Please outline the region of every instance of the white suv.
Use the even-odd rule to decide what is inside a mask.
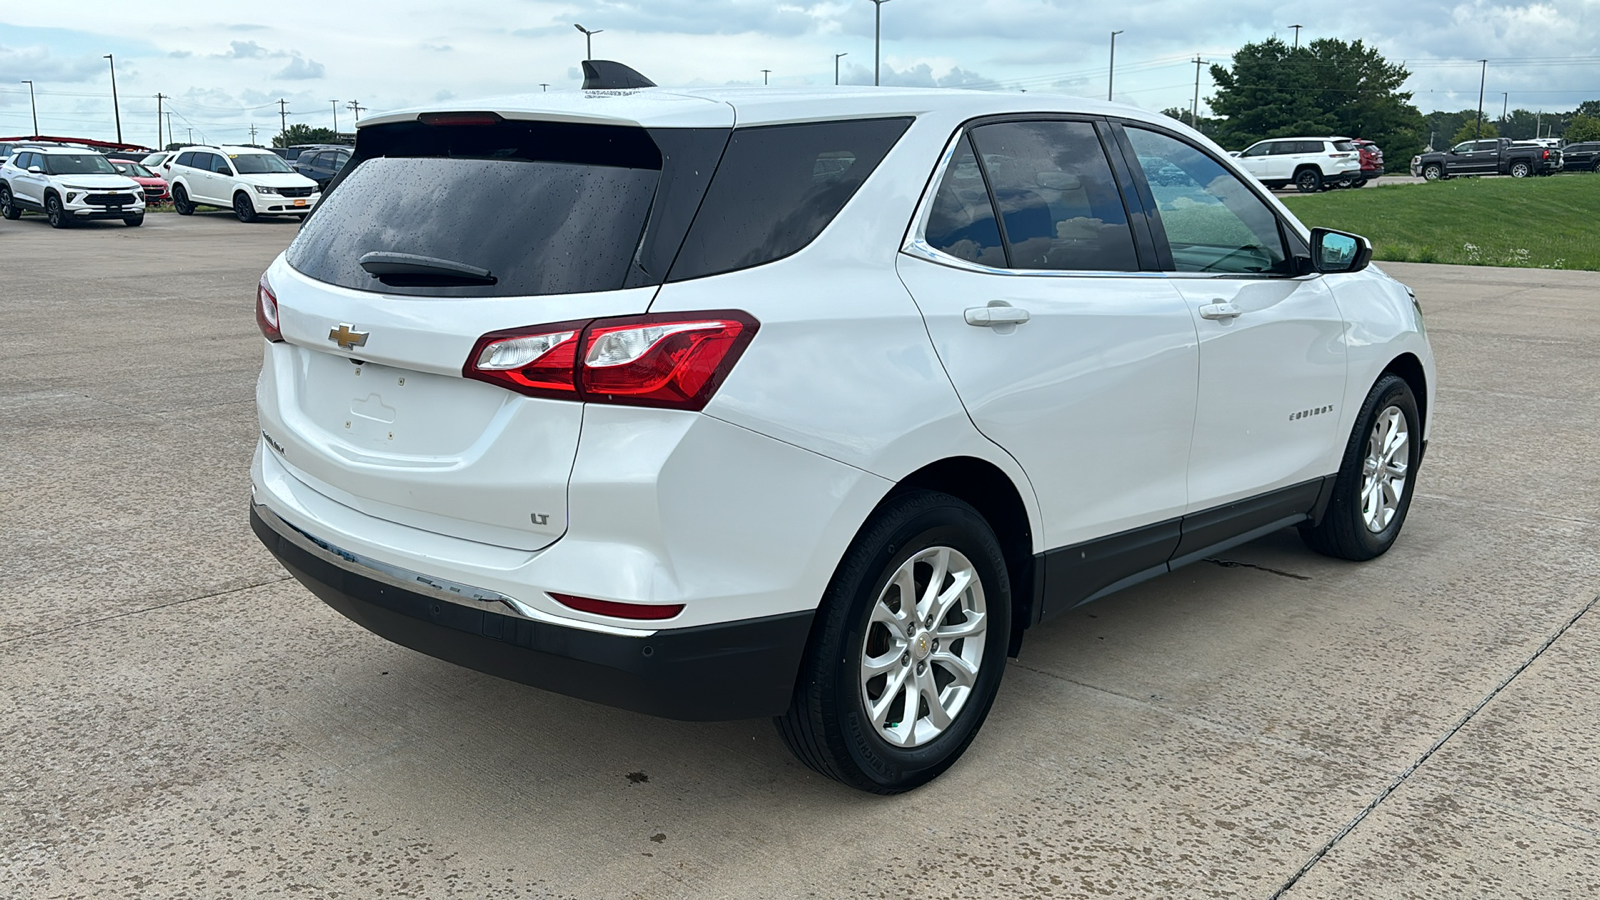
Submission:
[[[271,151],[249,147],[217,146],[195,146],[182,149],[161,168],[170,185],[175,210],[181,215],[191,215],[199,205],[231,208],[241,221],[250,222],[263,215],[305,216],[321,198],[315,182],[297,173]]]
[[[467,667],[603,703],[685,720],[774,716],[784,741],[804,763],[847,784],[884,794],[910,789],[948,768],[972,740],[1028,627],[1124,587],[1290,525],[1317,551],[1355,560],[1376,557],[1395,542],[1412,497],[1434,393],[1434,361],[1409,290],[1372,267],[1363,238],[1305,227],[1206,139],[1167,118],[1121,105],[1027,93],[889,90],[638,89],[536,94],[508,104],[387,114],[362,121],[353,160],[258,287],[256,312],[267,350],[257,392],[261,436],[252,465],[252,528],[309,591],[376,634]]]
[[[1239,164],[1269,188],[1280,188],[1292,184],[1301,192],[1311,193],[1331,187],[1343,180],[1359,178],[1361,166],[1359,149],[1350,139],[1337,137],[1298,137],[1264,140],[1254,144],[1237,154]]]
[[[25,211],[42,212],[53,227],[64,228],[78,221],[101,219],[119,219],[132,228],[143,224],[145,210],[145,195],[139,183],[118,173],[103,155],[91,150],[54,146],[32,146],[22,145],[0,168],[0,215],[14,221]]]

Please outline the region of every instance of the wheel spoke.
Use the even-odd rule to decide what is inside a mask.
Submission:
[[[905,641],[896,640],[891,650],[880,656],[864,659],[861,668],[861,676],[865,681],[903,667],[901,657],[906,651]]]
[[[952,583],[950,587],[937,597],[931,617],[936,624],[943,622],[950,612],[960,601],[975,576],[973,570],[967,569],[956,573],[951,577]]]
[[[955,678],[951,684],[971,688],[975,682],[978,672],[978,667],[964,658],[945,651],[939,651],[930,657],[929,662],[941,666]]]
[[[882,694],[873,702],[869,711],[869,717],[875,727],[883,729],[887,720],[888,715],[893,708],[898,697],[904,692],[910,671],[908,667],[900,670],[897,674],[890,677]]]
[[[927,617],[933,612],[937,604],[941,589],[949,569],[950,548],[940,547],[936,552],[932,566],[932,572],[924,591],[917,603],[917,613],[919,617]]]
[[[948,643],[958,639],[974,637],[983,634],[986,629],[986,614],[967,610],[963,610],[964,621],[953,625],[942,625],[934,632],[941,642]]]
[[[916,679],[918,693],[926,700],[928,708],[928,721],[936,729],[941,732],[949,727],[953,720],[950,712],[946,709],[940,696],[931,666],[928,666]]]

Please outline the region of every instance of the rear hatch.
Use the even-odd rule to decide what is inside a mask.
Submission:
[[[727,141],[733,110],[701,100],[714,127],[649,128],[637,122],[510,119],[487,113],[424,114],[363,128],[353,157],[288,250],[267,273],[285,343],[271,344],[258,401],[270,458],[298,480],[333,500],[388,520],[465,539],[528,550],[544,547],[564,534],[567,518],[566,491],[582,421],[583,403],[525,395],[461,376],[477,340],[490,332],[533,325],[644,313],[656,293]]]

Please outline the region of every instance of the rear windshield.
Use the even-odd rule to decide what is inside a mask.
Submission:
[[[642,128],[506,122],[495,125],[434,126],[411,123],[378,127],[362,135],[354,161],[307,222],[288,252],[290,265],[313,278],[354,289],[433,296],[522,296],[615,290],[625,286],[661,178],[662,154]],[[374,276],[361,267],[361,257],[373,251],[410,254],[486,270],[493,283],[452,283],[452,278]]]
[[[1334,150],[1342,152],[1349,152],[1357,149],[1355,144],[1350,141],[1333,141]]]

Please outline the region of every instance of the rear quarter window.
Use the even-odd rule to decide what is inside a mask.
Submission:
[[[735,130],[667,280],[679,281],[757,266],[789,256],[812,242],[848,202],[913,121],[908,117],[753,127]]]

